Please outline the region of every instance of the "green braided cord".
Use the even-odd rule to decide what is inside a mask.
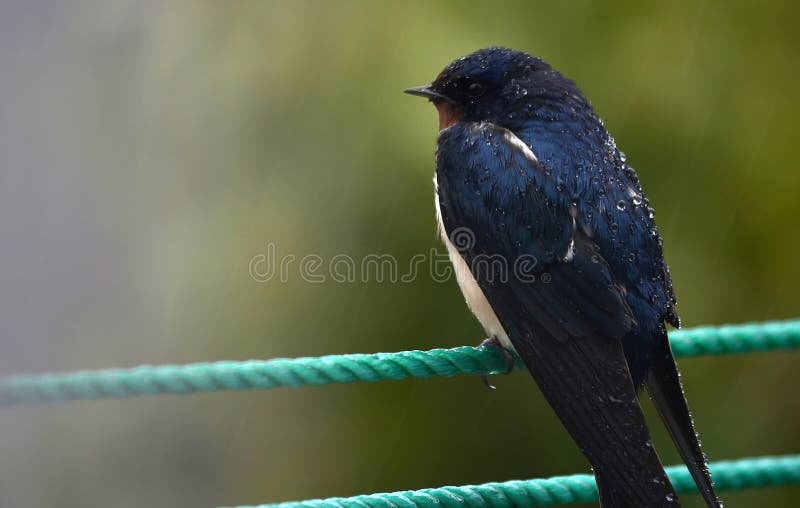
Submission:
[[[671,345],[676,357],[688,357],[704,355],[740,354],[762,351],[794,349],[800,348],[800,319],[717,326],[706,326],[689,329],[672,331],[669,335]]]
[[[465,347],[389,353],[337,355],[290,359],[230,361],[181,365],[143,366],[126,369],[114,369],[0,378],[0,405],[107,398],[117,398],[161,394],[185,394],[229,390],[261,389],[362,381],[397,380],[411,377],[424,378],[462,374],[496,374],[506,371],[505,358],[494,347]],[[703,355],[740,354],[755,351],[800,348],[800,319],[762,323],[698,328],[671,332],[670,338],[675,354],[683,357]],[[517,368],[522,366],[518,359]]]
[[[522,506],[551,506],[560,504],[597,502],[598,498],[596,485],[592,476],[587,474],[574,475],[521,481],[496,482],[469,486],[435,488],[379,494],[363,495],[347,498],[333,498],[238,507],[236,508],[514,508]],[[718,490],[736,490],[779,485],[800,484],[800,455],[753,458],[711,463],[710,467]],[[666,469],[674,487],[679,493],[696,492],[696,486],[685,466],[672,466]]]

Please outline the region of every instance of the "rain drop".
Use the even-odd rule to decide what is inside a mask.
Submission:
[[[619,210],[621,210],[621,211],[626,209],[626,204],[624,200],[619,200],[616,205]]]
[[[641,196],[637,194],[633,196],[632,201],[635,206],[639,206],[642,202],[642,196]]]

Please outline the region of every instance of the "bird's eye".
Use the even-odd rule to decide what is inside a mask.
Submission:
[[[467,94],[471,97],[475,98],[481,96],[485,90],[483,85],[479,83],[475,82],[467,86]]]

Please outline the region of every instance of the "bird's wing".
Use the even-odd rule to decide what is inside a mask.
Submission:
[[[576,220],[570,197],[560,195],[557,184],[549,180],[548,172],[527,146],[509,131],[488,123],[461,122],[441,132],[437,157],[437,177],[440,209],[447,234],[469,231],[469,242],[457,246],[517,351],[569,433],[595,469],[602,500],[609,506],[677,506],[676,495],[653,448],[624,356],[621,338],[637,325],[625,300],[625,288],[616,281],[600,250]],[[497,264],[479,261],[499,256],[505,260],[506,273],[498,273]]]
[[[454,243],[466,261],[474,260],[475,276],[484,291],[490,293],[501,290],[512,295],[527,312],[535,311],[526,321],[532,320],[561,343],[569,339],[604,337],[620,339],[636,325],[625,298],[626,289],[614,277],[599,248],[583,230],[576,219],[577,207],[563,194],[531,150],[510,131],[488,123],[460,123],[442,132],[437,153],[437,175],[440,208],[447,234],[468,232],[468,244],[463,246],[465,235]],[[496,265],[480,262],[500,255],[505,261],[506,273],[489,273]]]

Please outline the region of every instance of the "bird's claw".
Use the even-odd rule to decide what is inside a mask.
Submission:
[[[508,349],[504,347],[496,337],[490,337],[483,340],[479,345],[479,347],[492,347],[500,350],[506,361],[506,370],[502,375],[508,375],[513,371],[515,364],[515,357]],[[488,375],[485,374],[481,376],[484,385],[491,390],[496,390],[496,387],[489,382]]]

